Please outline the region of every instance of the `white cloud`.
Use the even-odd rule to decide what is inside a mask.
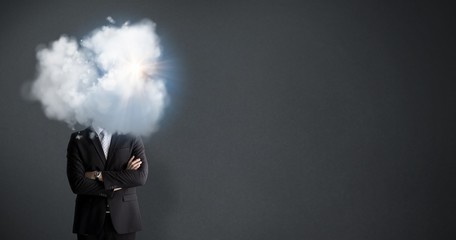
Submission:
[[[79,43],[74,38],[63,36],[51,43],[49,47],[38,50],[37,54],[38,66],[38,75],[31,85],[31,94],[33,98],[41,102],[46,116],[52,119],[64,121],[71,125],[78,123],[84,125],[96,124],[112,132],[146,135],[156,130],[166,102],[167,94],[163,80],[158,76],[160,51],[158,36],[154,33],[155,24],[147,19],[136,24],[125,24],[121,27],[107,26],[95,30]]]

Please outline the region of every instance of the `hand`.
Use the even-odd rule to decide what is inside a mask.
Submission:
[[[89,172],[85,172],[85,177],[90,179],[94,180],[97,178],[95,177],[96,171],[91,171]]]
[[[91,171],[89,172],[85,172],[85,177],[90,179],[95,180],[97,179],[96,176],[96,172],[98,171]],[[101,174],[99,178],[98,178],[99,181],[103,181],[103,178]]]
[[[141,166],[142,162],[140,158],[135,159],[135,156],[132,156],[128,162],[127,167],[126,169],[129,170],[136,170]]]

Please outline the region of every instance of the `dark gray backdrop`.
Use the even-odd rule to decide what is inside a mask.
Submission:
[[[301,239],[456,239],[455,158],[455,95],[456,59],[454,6],[434,2],[404,1],[389,3],[382,1],[158,1],[75,1],[71,3],[39,1],[1,3],[0,71],[1,97],[1,181],[0,239],[73,239],[71,232],[74,197],[67,184],[65,150],[71,130],[65,124],[46,119],[39,104],[24,101],[20,93],[21,85],[33,78],[35,70],[35,48],[56,39],[63,33],[80,38],[96,27],[107,24],[106,17],[111,16],[119,22],[149,18],[157,23],[165,58],[171,62],[172,70],[168,71],[171,101],[159,132],[145,140],[150,163],[149,180],[139,191],[145,229],[138,234],[138,239],[236,240]]]

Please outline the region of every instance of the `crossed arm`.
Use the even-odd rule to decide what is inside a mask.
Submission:
[[[72,136],[68,145],[67,158],[67,175],[72,191],[76,194],[96,195],[105,197],[112,196],[113,192],[121,189],[139,186],[144,184],[147,178],[148,172],[148,167],[143,144],[140,138],[135,139],[132,145],[133,149],[133,153],[138,157],[132,156],[128,162],[126,169],[118,171],[103,171],[97,181],[94,181],[95,177],[95,172],[93,171],[86,172],[79,150],[77,140]]]
[[[136,158],[135,160],[135,156],[132,156],[129,160],[127,164],[126,170],[138,170],[142,163],[141,159],[140,158]],[[96,171],[88,171],[90,172],[85,172],[85,177],[93,180],[97,180],[97,179],[102,182],[103,182],[103,176],[102,172]],[[114,188],[113,191],[117,191],[123,188],[118,187],[120,188]],[[99,175],[97,178],[97,173],[99,173]]]

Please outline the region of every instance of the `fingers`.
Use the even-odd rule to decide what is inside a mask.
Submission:
[[[137,159],[136,159],[130,164],[133,165],[139,163],[141,163],[141,159],[139,158]]]
[[[136,170],[140,167],[142,163],[141,159],[137,158],[139,159],[136,159],[136,160],[132,162],[131,167],[132,170]]]
[[[132,156],[128,162],[127,167],[128,170],[136,170],[141,166],[142,162],[140,158],[134,159],[135,157],[136,156]]]
[[[129,159],[128,164],[130,164],[132,160],[133,161],[135,157],[134,155]]]
[[[134,161],[135,156],[133,155],[129,160],[127,164],[127,169],[131,169],[130,168],[132,164],[133,159]]]

